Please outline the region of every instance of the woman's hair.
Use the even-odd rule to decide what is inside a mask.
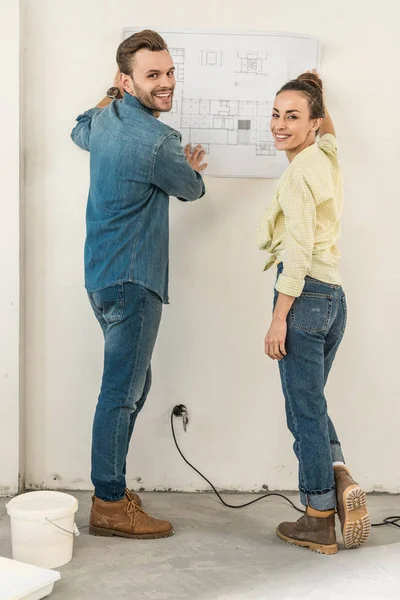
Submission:
[[[285,91],[297,91],[302,93],[307,99],[309,107],[311,119],[324,118],[325,116],[323,93],[323,85],[321,80],[315,73],[302,73],[297,79],[289,81],[277,92],[277,95]]]

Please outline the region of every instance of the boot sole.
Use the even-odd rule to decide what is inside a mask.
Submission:
[[[342,530],[344,544],[346,549],[356,549],[366,542],[371,532],[371,522],[366,504],[367,500],[365,492],[355,483],[344,490],[342,498],[345,519]]]
[[[328,555],[332,555],[338,552],[338,544],[326,545],[320,544],[313,542],[294,540],[296,539],[289,538],[280,533],[277,528],[276,533],[279,538],[286,543],[297,546],[307,548],[312,551],[321,554]]]
[[[159,539],[169,537],[174,534],[174,528],[166,532],[150,534],[131,534],[110,529],[95,527],[90,525],[89,530],[89,534],[94,536],[109,537],[113,537],[113,536],[132,539]]]

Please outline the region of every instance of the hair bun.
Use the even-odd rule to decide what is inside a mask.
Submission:
[[[306,83],[311,86],[317,89],[321,92],[323,91],[323,85],[322,81],[319,76],[314,73],[310,72],[311,73],[303,73],[297,77],[297,81],[301,81]]]

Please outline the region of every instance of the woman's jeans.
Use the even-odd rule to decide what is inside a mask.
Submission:
[[[124,497],[125,488],[126,460],[130,441],[137,416],[143,407],[151,385],[151,359],[159,327],[162,310],[162,301],[156,294],[144,287],[133,283],[125,283],[111,286],[98,292],[88,294],[92,308],[102,328],[105,342],[104,353],[104,366],[102,384],[94,419],[92,446],[92,482],[95,488],[95,496],[106,501],[116,501]]]
[[[302,503],[318,510],[327,510],[336,507],[336,500],[333,465],[334,461],[344,461],[340,443],[333,424],[328,414],[324,390],[331,367],[345,330],[347,312],[345,295],[341,286],[325,283],[307,276],[303,292],[294,302],[287,318],[286,356],[278,362],[286,407],[287,424],[295,439],[294,450],[299,462],[299,489]],[[275,291],[274,305],[279,294]],[[282,263],[278,267],[278,273],[282,271]]]

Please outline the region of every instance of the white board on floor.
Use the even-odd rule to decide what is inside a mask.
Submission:
[[[60,573],[56,571],[45,569],[20,562],[6,558],[0,557],[0,600],[40,600],[48,596],[53,590],[54,583],[60,579]]]

